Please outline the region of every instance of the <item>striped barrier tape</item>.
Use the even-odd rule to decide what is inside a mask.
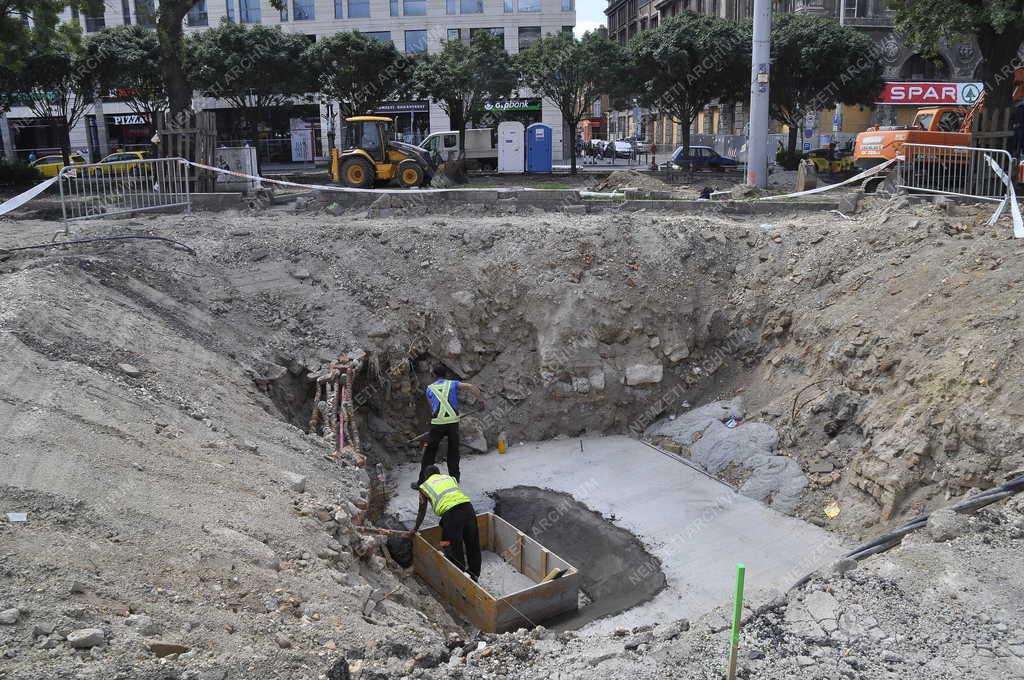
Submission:
[[[19,208],[45,191],[58,181],[58,177],[53,177],[34,186],[30,189],[0,204],[0,217]]]

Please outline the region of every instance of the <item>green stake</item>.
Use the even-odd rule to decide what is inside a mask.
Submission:
[[[736,587],[732,626],[730,641],[729,666],[727,676],[728,680],[735,680],[736,674],[737,657],[740,632],[740,624],[742,616],[742,607],[744,586],[745,566],[741,563],[737,563]]]

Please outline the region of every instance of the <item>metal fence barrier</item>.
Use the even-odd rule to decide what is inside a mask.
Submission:
[[[897,187],[911,191],[951,195],[990,201],[1002,201],[1008,191],[1006,185],[986,160],[986,156],[990,157],[1005,173],[1012,176],[1013,159],[1006,150],[956,146],[929,145],[906,143],[900,149],[897,159]]]
[[[188,214],[191,210],[190,167],[180,158],[159,158],[106,163],[73,165],[62,168],[58,174],[63,217],[66,222],[122,214],[181,208]]]

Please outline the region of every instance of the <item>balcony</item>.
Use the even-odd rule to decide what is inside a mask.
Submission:
[[[894,20],[892,14],[884,12],[875,16],[868,16],[860,17],[847,15],[844,19],[843,23],[847,26],[859,28],[894,28]]]

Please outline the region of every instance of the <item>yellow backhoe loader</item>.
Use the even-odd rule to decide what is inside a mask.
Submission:
[[[345,118],[344,148],[339,157],[337,180],[349,187],[368,188],[395,180],[403,187],[409,188],[422,186],[428,183],[437,169],[437,161],[423,148],[394,139],[394,121],[388,117],[367,115]]]

